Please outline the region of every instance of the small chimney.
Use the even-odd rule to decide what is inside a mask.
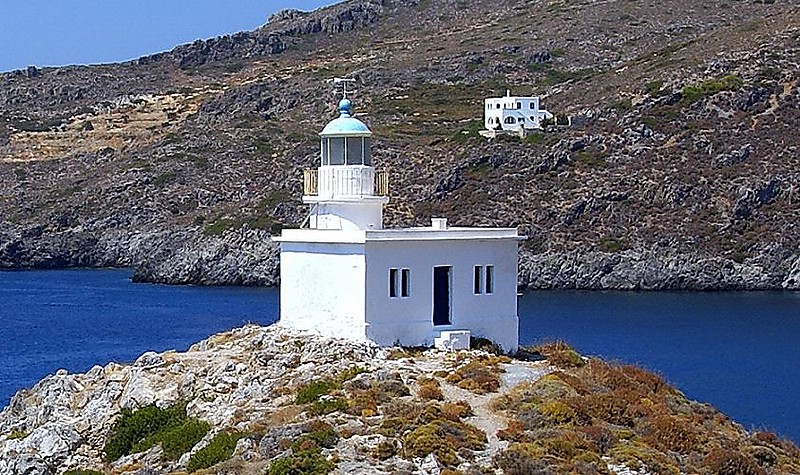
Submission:
[[[447,222],[447,218],[433,218],[431,219],[432,223],[432,228],[435,230],[446,230],[448,227]]]

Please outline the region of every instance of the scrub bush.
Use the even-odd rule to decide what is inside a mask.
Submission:
[[[471,450],[483,450],[487,442],[486,434],[470,425],[459,422],[437,420],[428,424],[418,427],[403,437],[403,446],[406,458],[415,457],[424,457],[431,453],[435,455],[440,464],[447,466],[453,466],[458,465],[459,459],[457,454],[462,447]]]
[[[463,418],[473,415],[472,409],[467,401],[459,401],[454,403],[446,402],[441,405],[441,414],[442,418],[453,421],[457,421]]]
[[[328,394],[336,388],[336,384],[332,381],[328,380],[321,380],[317,381],[313,381],[299,388],[295,400],[295,404],[306,404],[313,403],[319,400],[320,397]]]
[[[654,447],[667,451],[677,452],[683,454],[688,454],[698,449],[704,441],[693,427],[692,422],[684,417],[679,417],[668,415],[656,415],[647,425],[648,439]]]
[[[203,438],[210,429],[210,425],[206,422],[195,419],[188,419],[178,426],[164,429],[134,445],[132,449],[131,453],[138,453],[160,444],[165,454],[168,459],[176,459],[188,451]]]
[[[371,451],[370,455],[374,458],[381,460],[386,460],[396,455],[397,453],[397,449],[396,445],[392,442],[388,440],[383,440]]]
[[[336,412],[344,412],[351,408],[346,399],[335,397],[324,397],[314,402],[309,411],[313,415],[324,415]]]
[[[584,365],[584,361],[580,354],[563,341],[557,341],[543,344],[535,348],[539,353],[546,357],[550,364],[556,367],[564,369],[580,367]]]
[[[749,455],[722,449],[715,449],[707,456],[703,462],[703,466],[709,470],[713,475],[766,475],[767,472],[757,464],[755,460]]]
[[[436,379],[428,377],[420,377],[417,381],[419,388],[417,394],[421,399],[428,400],[443,400],[444,396],[441,390],[439,382]]]
[[[10,434],[7,436],[7,440],[20,440],[25,438],[29,435],[27,432],[19,430],[12,430]]]
[[[313,420],[306,427],[306,432],[297,439],[291,443],[291,455],[273,461],[269,466],[268,475],[324,475],[335,469],[335,464],[323,456],[321,452],[321,448],[333,448],[339,439],[338,435],[330,424],[319,420]]]
[[[498,366],[499,360],[489,359],[478,359],[460,367],[445,379],[449,382],[455,384],[460,388],[469,390],[479,394],[497,391],[501,385],[500,374],[503,370]]]
[[[207,423],[187,416],[186,411],[186,401],[176,403],[166,409],[162,409],[152,404],[134,411],[126,408],[121,411],[121,415],[112,428],[104,447],[105,461],[111,462],[125,455],[146,450],[157,444],[161,444],[166,456],[173,459],[180,456],[202,439],[211,427]]]
[[[327,459],[317,449],[304,451],[287,456],[271,462],[268,471],[268,475],[325,475],[335,468],[335,464]]]
[[[228,433],[217,433],[207,446],[192,454],[187,465],[187,470],[191,472],[210,467],[231,458],[236,447],[237,441],[245,435],[238,432],[230,432]]]

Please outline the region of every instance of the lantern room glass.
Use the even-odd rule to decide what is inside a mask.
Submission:
[[[333,137],[321,139],[321,163],[323,166],[336,165],[360,165],[371,166],[371,159],[370,138],[366,137]]]

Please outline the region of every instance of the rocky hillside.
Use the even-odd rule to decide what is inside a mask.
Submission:
[[[352,0],[311,13],[286,10],[257,30],[180,46],[172,51],[121,64],[18,71],[0,75],[0,267],[137,266],[143,280],[267,284],[275,281],[274,251],[264,234],[301,223],[306,211],[300,202],[302,170],[315,165],[318,131],[334,116],[335,90],[326,80],[338,75],[355,78],[357,112],[376,134],[374,154],[377,165],[391,173],[390,225],[424,225],[431,216],[446,216],[455,224],[516,226],[529,237],[521,252],[520,285],[538,288],[800,288],[798,161],[800,7],[792,2],[670,0],[665,2],[522,0]],[[544,106],[571,123],[526,138],[488,141],[479,136],[483,97],[506,92],[541,95]]]
[[[749,433],[710,406],[688,400],[659,377],[636,368],[583,358],[562,344],[550,344],[539,349],[547,359],[530,352],[513,359],[492,352],[492,347],[455,353],[376,348],[373,344],[348,342],[293,332],[277,327],[248,326],[205,339],[186,352],[146,353],[131,365],[110,364],[82,374],[58,373],[17,394],[0,415],[0,475],[47,474],[112,474],[147,475],[187,473],[286,474],[550,474],[657,475],[687,473],[710,474],[792,474],[800,472],[800,449],[768,432]]]

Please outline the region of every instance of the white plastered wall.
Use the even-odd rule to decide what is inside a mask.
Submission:
[[[309,222],[311,228],[319,229],[340,230],[382,229],[382,202],[354,202],[352,203],[319,203],[312,209]]]
[[[281,249],[280,323],[289,327],[318,332],[324,335],[359,340],[365,339],[365,264],[363,244],[331,244],[282,242]]]
[[[404,345],[430,345],[439,332],[445,330],[470,330],[473,335],[488,338],[500,344],[507,351],[515,351],[518,345],[517,288],[517,241],[512,239],[497,240],[370,241],[366,245],[367,269],[367,296],[366,307],[367,337],[381,345],[389,345],[399,342]],[[433,270],[434,266],[451,266],[451,325],[433,326]],[[389,268],[410,269],[410,297],[389,298]],[[475,265],[494,265],[494,294],[474,294],[473,279]]]

